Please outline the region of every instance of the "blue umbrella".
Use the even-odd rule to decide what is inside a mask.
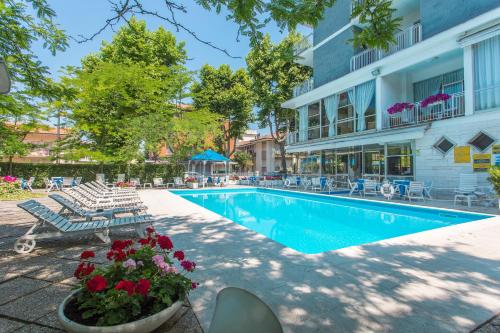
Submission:
[[[201,161],[220,162],[226,162],[230,161],[230,159],[224,156],[209,149],[206,151],[196,155],[191,158],[191,161]]]

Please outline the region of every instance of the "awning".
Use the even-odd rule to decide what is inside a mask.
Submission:
[[[313,151],[351,147],[365,145],[376,144],[395,143],[422,138],[424,135],[427,127],[425,124],[424,126],[400,129],[389,129],[387,130],[364,134],[357,134],[352,136],[337,138],[326,139],[310,142],[312,141],[287,146],[286,149],[287,153],[311,152]]]
[[[194,161],[199,161],[218,162],[228,162],[231,160],[230,159],[224,156],[209,149],[202,153],[198,154],[194,156],[189,160]]]

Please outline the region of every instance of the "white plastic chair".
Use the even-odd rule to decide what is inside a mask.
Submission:
[[[33,191],[32,187],[34,180],[35,182],[35,177],[30,177],[26,183],[25,187],[26,185],[26,187],[29,191]]]
[[[153,178],[153,185],[155,188],[159,188],[167,186],[163,183],[163,179],[158,177],[157,178]]]
[[[351,182],[349,178],[347,178],[348,185],[350,190],[349,195],[351,197],[354,192],[358,192],[361,196],[361,192],[358,189],[358,183],[356,182]]]
[[[460,174],[459,183],[459,187],[455,191],[454,206],[458,200],[466,200],[468,207],[471,207],[473,200],[477,199],[477,195],[481,195],[484,193],[477,192],[477,175],[473,174]]]
[[[377,182],[374,180],[365,179],[363,186],[363,191],[362,189],[363,196],[370,195],[372,195],[377,196],[378,192],[377,191]]]
[[[96,174],[96,181],[100,182],[105,184],[106,183],[105,179],[105,175],[103,174]]]
[[[315,191],[317,190],[321,191],[322,190],[321,181],[320,177],[315,177],[311,179],[311,190]]]
[[[406,191],[406,195],[410,203],[412,199],[416,199],[425,200],[424,193],[424,186],[423,182],[415,181],[411,181]]]

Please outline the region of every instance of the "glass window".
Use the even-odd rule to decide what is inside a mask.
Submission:
[[[321,137],[323,138],[328,137],[329,129],[329,122],[328,118],[326,114],[324,102],[322,100],[321,107]]]
[[[337,135],[349,134],[354,132],[354,128],[355,116],[354,109],[349,99],[348,92],[340,93],[339,99],[339,103],[337,119]]]
[[[320,137],[320,121],[321,123],[320,114],[320,103],[318,102],[319,103],[315,103],[308,106],[308,140],[311,140],[316,139]]]
[[[369,106],[365,113],[365,129],[367,130],[371,130],[376,128],[376,119],[375,100],[375,96],[374,96],[371,101]]]
[[[319,173],[319,160],[320,156],[318,155],[309,155],[311,156],[303,157],[300,161],[300,165],[301,173],[308,174],[315,174]]]
[[[337,163],[336,162],[337,170],[337,174],[347,174],[348,172],[348,163],[349,161],[348,154],[338,154],[336,155]]]
[[[387,146],[387,176],[413,177],[414,172],[413,169],[413,156],[410,142],[403,144],[393,144]]]
[[[323,156],[322,161],[322,170],[323,174],[334,175],[336,172],[336,167],[335,169],[336,164],[336,160],[335,153],[333,150],[327,150],[322,152]]]
[[[383,148],[380,150],[364,151],[364,175],[383,175],[385,171],[384,161],[384,157]]]

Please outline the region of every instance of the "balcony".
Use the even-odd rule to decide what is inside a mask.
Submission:
[[[421,41],[422,39],[422,29],[421,24],[416,24],[403,30],[395,35],[395,39],[396,43],[391,44],[388,50],[386,51],[378,49],[369,49],[357,54],[351,58],[350,67],[351,72],[359,69],[369,65],[385,57],[407,48]]]
[[[300,40],[299,42],[294,45],[293,52],[294,56],[299,56],[301,53],[310,48],[313,46],[313,40],[312,42],[313,34],[312,32]]]
[[[463,93],[454,93],[449,100],[425,107],[421,107],[420,103],[415,103],[413,109],[407,109],[401,112],[391,115],[385,114],[383,121],[383,129],[411,126],[434,121],[464,116],[465,112],[464,101],[464,97]]]
[[[294,98],[306,93],[314,89],[314,82],[313,78],[311,78],[298,85],[293,88],[293,96]]]

